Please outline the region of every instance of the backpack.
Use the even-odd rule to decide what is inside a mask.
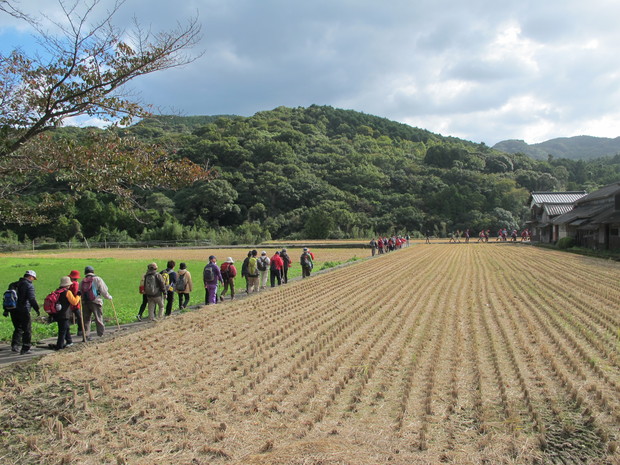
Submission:
[[[301,266],[311,268],[313,267],[312,261],[309,254],[305,252],[301,255],[301,257],[300,262]]]
[[[18,300],[17,295],[17,282],[12,282],[14,283],[9,284],[8,289],[4,292],[3,301],[3,310],[8,311],[16,309]]]
[[[248,268],[247,272],[249,277],[254,277],[258,276],[257,264],[258,260],[253,257],[249,260],[248,264]]]
[[[80,289],[81,295],[83,300],[88,301],[93,301],[97,299],[98,294],[96,286],[94,283],[94,276],[88,276],[81,280]]]
[[[160,274],[161,274],[164,282],[164,288],[168,291],[173,291],[174,287],[170,284],[170,276],[168,271],[167,270],[163,270]]]
[[[241,273],[242,276],[245,277],[248,275],[248,269],[250,257],[247,257],[242,264]]]
[[[161,290],[159,286],[157,281],[157,277],[155,273],[149,273],[145,275],[144,284],[144,293],[148,296],[155,297],[161,294]]]
[[[179,292],[185,291],[186,287],[186,283],[185,278],[186,278],[185,273],[181,274],[178,274],[177,282],[176,282],[175,286],[175,290]]]
[[[229,272],[230,264],[226,262],[225,262],[221,264],[220,270],[222,277],[223,280],[228,280],[230,277]]]
[[[60,296],[68,290],[66,288],[62,288],[54,291],[46,296],[44,300],[44,306],[43,304],[44,311],[50,315],[54,315],[58,313],[62,310],[62,306],[60,302],[59,303]]]
[[[264,258],[262,257],[257,260],[257,267],[259,271],[266,271],[267,269],[267,262],[266,257]]]
[[[204,269],[203,274],[203,278],[204,282],[210,282],[215,280],[215,275],[213,267],[209,265],[207,265]]]

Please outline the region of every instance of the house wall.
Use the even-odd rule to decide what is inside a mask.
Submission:
[[[569,226],[565,224],[560,224],[556,226],[557,228],[558,240],[564,238],[564,237],[573,236],[574,238],[576,231],[574,227],[572,231],[571,232]]]
[[[610,224],[609,233],[609,249],[620,249],[620,222],[615,224]]]

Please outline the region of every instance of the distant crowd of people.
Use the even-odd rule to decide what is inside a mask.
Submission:
[[[519,235],[522,242],[529,241],[531,240],[531,233],[528,228],[523,229],[520,234],[517,229],[513,229],[509,234],[508,228],[501,228],[497,231],[496,242],[505,242],[509,240],[512,242],[517,242]],[[471,238],[471,233],[469,229],[463,230],[465,231],[458,230],[450,232],[449,237],[449,243],[460,243],[462,236],[465,243],[469,243]],[[478,242],[488,242],[491,234],[490,229],[482,229],[478,234]]]
[[[156,263],[150,263],[140,282],[140,292],[144,297],[136,318],[142,320],[144,312],[147,308],[149,321],[161,318],[165,311],[166,316],[171,314],[176,294],[178,295],[179,309],[183,311],[187,306],[194,287],[191,274],[184,263],[180,263],[178,273],[174,270],[176,263],[170,259],[165,270],[159,271]],[[245,281],[245,290],[247,294],[254,293],[266,288],[268,278],[271,287],[288,283],[288,273],[293,263],[286,247],[269,257],[266,251],[249,250],[241,266],[240,275]],[[211,255],[202,273],[202,279],[205,291],[205,304],[209,305],[224,301],[225,296],[230,295],[230,301],[235,298],[235,282],[238,272],[232,257],[228,257],[219,266],[215,255]],[[309,277],[314,266],[315,255],[305,246],[300,256],[300,264],[303,278]]]
[[[382,254],[399,249],[408,246],[410,243],[410,235],[403,236],[397,235],[399,236],[383,237],[380,236],[376,239],[374,238],[370,240],[371,253],[373,257],[377,254]]]

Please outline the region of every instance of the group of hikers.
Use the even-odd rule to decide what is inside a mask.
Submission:
[[[521,236],[521,242],[530,241],[531,239],[531,233],[527,227],[519,233],[517,229],[513,229],[510,234],[507,228],[500,228],[497,233],[496,242],[506,242],[510,236],[510,242],[517,242],[518,237]],[[465,243],[469,243],[471,237],[471,233],[469,229],[463,231],[457,230],[449,233],[449,243],[461,243],[461,237],[463,237]],[[478,242],[488,242],[491,234],[490,229],[482,229],[478,235]]]
[[[148,307],[148,320],[155,320],[163,315],[168,316],[172,313],[175,297],[178,293],[179,311],[186,308],[194,287],[192,277],[185,263],[181,263],[178,272],[174,270],[176,263],[170,259],[166,268],[159,273],[157,263],[150,263],[141,280],[139,288],[143,298],[136,320],[142,320],[144,312]],[[280,251],[276,251],[270,258],[265,250],[259,255],[256,249],[249,251],[241,266],[240,274],[245,280],[245,290],[247,294],[254,293],[266,288],[268,277],[271,287],[288,283],[288,271],[293,263],[285,247]],[[235,282],[238,272],[232,257],[227,257],[225,261],[219,265],[215,256],[211,255],[202,273],[206,305],[222,302],[228,293],[232,301],[235,297]],[[305,246],[299,259],[303,278],[310,276],[314,263],[315,255]]]
[[[81,279],[79,271],[74,270],[60,279],[59,287],[45,297],[43,309],[49,316],[49,321],[58,323],[58,334],[56,344],[49,344],[51,349],[60,350],[73,345],[70,327],[73,321],[78,324],[77,335],[85,341],[92,340],[90,333],[91,323],[94,318],[97,335],[103,336],[105,329],[103,318],[103,299],[113,300],[107,286],[101,277],[96,275],[92,266],[87,266]],[[165,305],[165,316],[171,315],[176,293],[180,310],[187,308],[194,285],[191,274],[185,263],[180,263],[178,273],[175,269],[176,263],[171,259],[164,270],[159,271],[156,263],[150,263],[140,281],[139,291],[143,298],[136,319],[142,320],[144,311],[148,308],[148,319],[152,321],[163,317]],[[33,283],[38,278],[35,270],[28,270],[19,280],[10,284],[3,298],[4,317],[10,316],[14,329],[11,342],[11,351],[26,355],[31,353],[32,328],[31,309],[40,317],[41,308],[37,300]],[[241,267],[241,275],[245,280],[247,294],[265,289],[269,278],[271,287],[288,283],[288,272],[293,263],[285,247],[269,258],[265,250],[259,255],[256,249],[249,251]],[[221,303],[229,292],[231,301],[235,296],[235,280],[237,273],[234,260],[229,256],[219,267],[215,256],[211,255],[203,271],[203,281],[206,305]],[[302,270],[302,278],[309,277],[314,266],[315,254],[304,246],[299,262]],[[219,284],[223,288],[218,294]]]
[[[91,322],[94,318],[97,336],[103,336],[105,329],[103,317],[103,298],[112,301],[112,297],[109,293],[108,288],[103,279],[95,274],[93,266],[86,266],[84,272],[85,276],[81,279],[79,271],[73,270],[67,275],[61,278],[57,289],[46,296],[43,305],[43,309],[49,316],[49,320],[57,322],[58,326],[58,335],[56,344],[50,344],[50,349],[59,350],[74,345],[70,329],[71,321],[76,320],[78,327],[77,336],[81,336],[84,341],[92,339],[90,335]],[[23,354],[32,354],[31,344],[32,330],[31,310],[35,311],[38,317],[41,313],[40,306],[36,297],[33,283],[37,278],[36,271],[28,270],[18,281],[11,283],[3,298],[4,317],[10,316],[14,329],[11,342],[11,351]]]
[[[382,254],[399,249],[408,246],[410,242],[410,235],[403,236],[397,235],[399,236],[383,237],[379,236],[377,239],[373,238],[370,242],[371,252],[372,256],[376,256],[376,253]]]

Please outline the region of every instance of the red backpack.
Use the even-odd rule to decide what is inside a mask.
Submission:
[[[50,315],[54,315],[62,310],[62,306],[59,301],[60,296],[68,290],[65,288],[60,288],[47,295],[44,300],[44,306],[43,304],[44,311]]]
[[[221,264],[220,270],[223,280],[225,280],[229,279],[229,266],[230,264],[226,262],[225,262]]]

